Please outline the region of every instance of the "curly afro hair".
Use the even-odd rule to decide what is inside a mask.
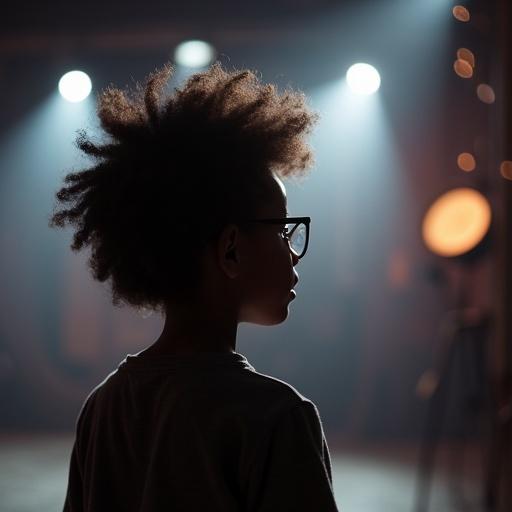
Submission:
[[[319,116],[307,107],[305,94],[288,89],[280,94],[274,84],[262,84],[252,70],[225,71],[218,61],[205,71],[193,75],[170,96],[162,92],[174,70],[170,63],[150,74],[143,85],[131,91],[109,87],[98,96],[97,111],[105,137],[104,143],[94,143],[85,131],[80,131],[76,140],[78,148],[93,159],[94,166],[81,171],[69,173],[64,179],[65,184],[56,194],[60,209],[55,206],[49,221],[49,227],[63,227],[67,224],[75,226],[71,249],[76,252],[89,244],[91,253],[88,263],[94,278],[101,282],[110,281],[113,305],[125,305],[163,312],[169,302],[193,297],[201,281],[200,258],[202,249],[219,235],[227,223],[255,216],[265,197],[265,180],[273,173],[281,177],[302,178],[313,163],[313,155],[305,139]]]

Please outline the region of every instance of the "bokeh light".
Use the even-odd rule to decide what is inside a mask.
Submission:
[[[479,84],[477,87],[477,95],[480,100],[485,103],[490,104],[494,103],[495,101],[495,93],[493,89],[490,85],[486,84]]]
[[[437,388],[439,383],[439,376],[437,372],[433,370],[426,370],[422,375],[418,381],[416,387],[416,393],[420,398],[427,399],[431,397]]]
[[[461,255],[473,249],[485,236],[490,226],[491,220],[491,209],[488,200],[477,190],[470,188],[458,188],[445,193],[432,204],[424,217],[422,229],[423,239],[427,247],[433,252],[441,256],[450,257]]]
[[[512,161],[508,160],[504,160],[500,165],[500,172],[503,177],[509,180],[512,180]]]
[[[365,63],[356,63],[349,68],[346,74],[346,80],[351,90],[357,94],[366,95],[375,93],[380,88],[381,79],[377,69],[370,65]]]
[[[200,68],[209,65],[215,57],[215,52],[213,46],[206,42],[199,40],[189,40],[191,41],[186,41],[178,45],[175,50],[174,59],[177,64],[184,67],[193,68]]]
[[[465,60],[461,59],[457,59],[454,63],[454,69],[457,75],[463,78],[471,78],[473,74],[473,69],[471,65]]]
[[[475,66],[475,57],[473,53],[470,49],[464,48],[459,48],[457,51],[457,57],[459,60],[463,60],[467,62],[474,68]]]
[[[402,248],[396,248],[391,252],[388,264],[387,272],[389,284],[396,289],[403,289],[409,284],[411,276],[410,259],[407,253]]]
[[[468,22],[470,19],[470,13],[468,9],[463,6],[459,5],[453,7],[452,11],[455,18],[459,21],[464,22]]]
[[[476,167],[476,164],[474,156],[470,153],[466,152],[459,154],[457,158],[457,164],[460,169],[464,171],[469,172],[473,171]]]
[[[80,102],[86,99],[89,95],[92,89],[92,83],[88,75],[81,71],[76,70],[65,73],[58,82],[58,90],[63,98],[70,102]]]

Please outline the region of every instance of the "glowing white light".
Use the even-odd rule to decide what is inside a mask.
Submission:
[[[63,75],[60,80],[58,86],[59,91],[63,98],[70,102],[78,102],[82,101],[89,96],[92,88],[92,84],[88,75],[84,72],[75,70],[76,71],[71,71]]]
[[[212,46],[206,42],[198,40],[193,40],[180,43],[175,50],[174,59],[176,63],[182,66],[192,68],[197,68],[206,66],[211,63],[215,56],[215,52]]]
[[[378,71],[371,65],[364,63],[356,63],[349,68],[346,75],[347,82],[352,91],[358,94],[370,95],[379,89],[381,81]]]

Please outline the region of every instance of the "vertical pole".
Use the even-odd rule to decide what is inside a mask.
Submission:
[[[497,212],[496,227],[497,240],[496,251],[496,287],[498,299],[496,314],[496,342],[493,350],[492,369],[494,384],[495,410],[490,450],[489,467],[487,478],[487,509],[498,512],[509,512],[512,508],[512,182],[500,177],[496,168],[496,174],[500,184],[500,207]],[[499,0],[494,5],[494,20],[497,26],[496,35],[497,39],[493,56],[495,63],[494,67],[498,72],[499,84],[497,100],[499,130],[498,130],[500,154],[498,160],[512,159],[512,104],[511,97],[512,73],[511,50],[512,44],[511,9],[509,0]]]

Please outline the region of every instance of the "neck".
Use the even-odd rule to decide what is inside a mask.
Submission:
[[[210,306],[179,307],[171,310],[168,306],[163,331],[155,342],[141,353],[152,356],[193,354],[201,352],[236,352],[236,339],[238,323],[236,315],[223,304],[223,309]]]

